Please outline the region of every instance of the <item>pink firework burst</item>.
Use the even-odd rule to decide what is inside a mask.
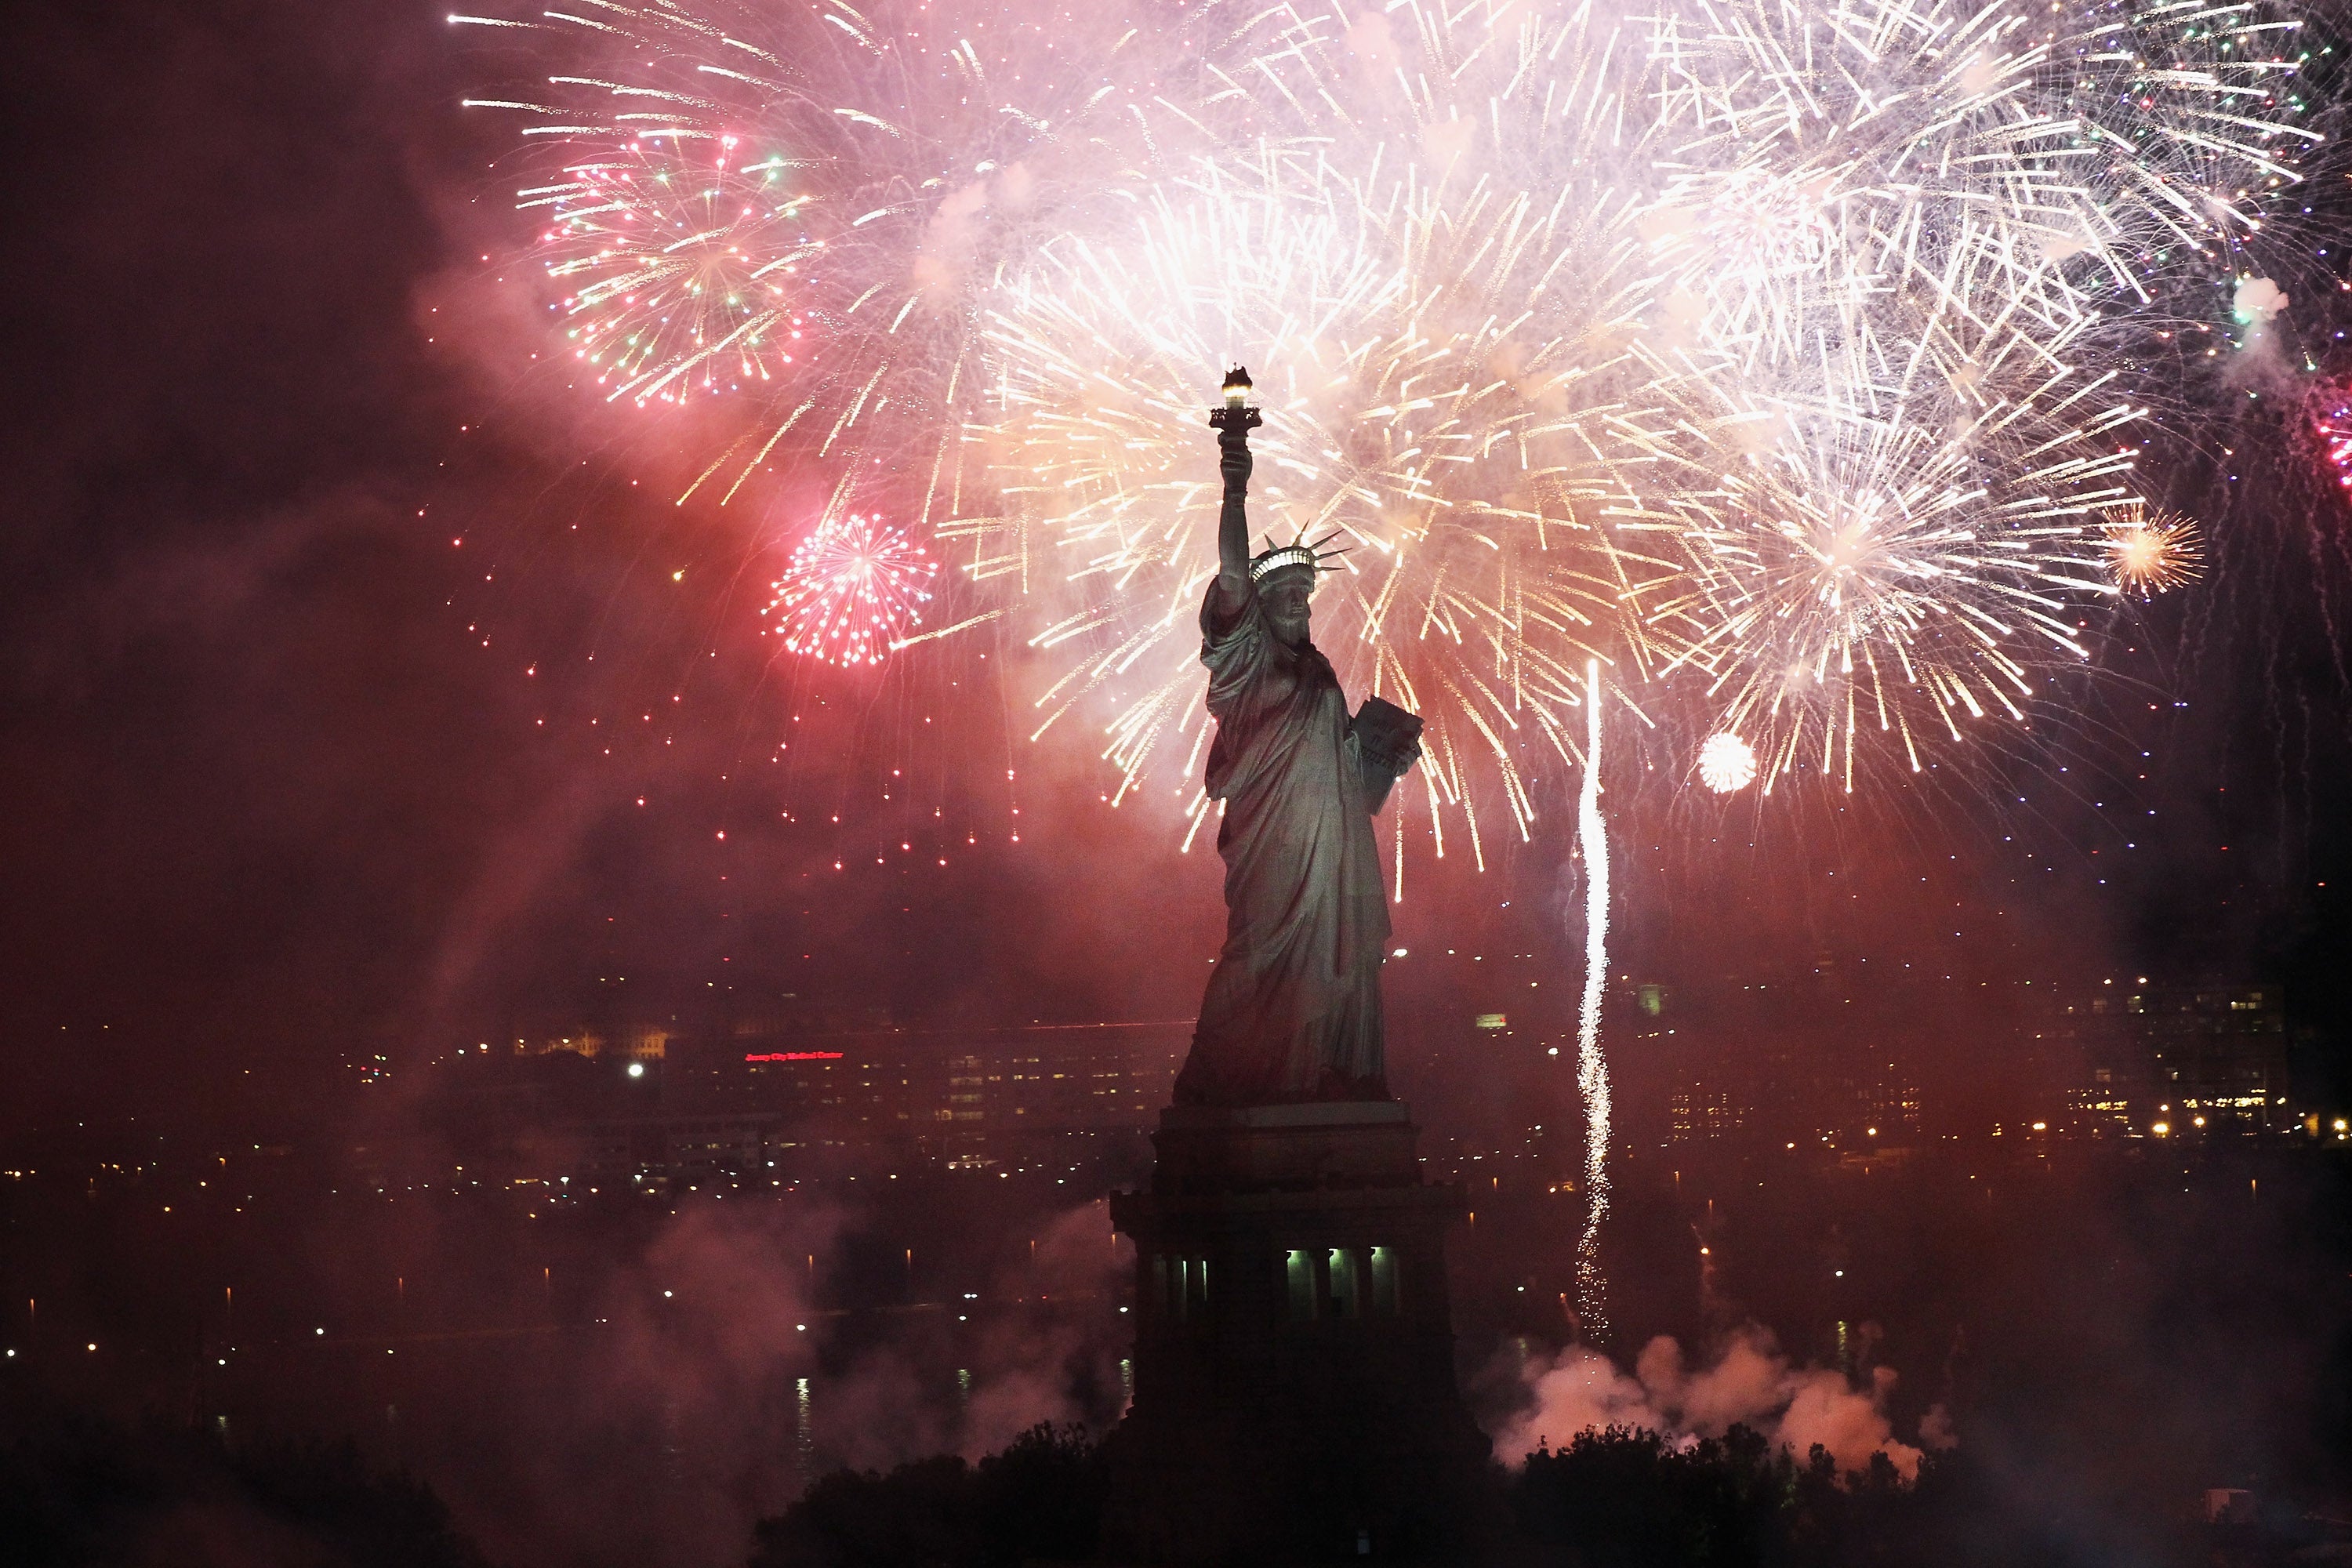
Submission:
[[[795,548],[765,612],[775,619],[770,629],[793,653],[845,667],[879,665],[905,629],[919,624],[937,565],[905,531],[862,514],[850,514],[824,522]]]
[[[2352,392],[2339,384],[2324,385],[2314,390],[2309,405],[2313,432],[2320,446],[2322,456],[2341,486],[2352,490]]]

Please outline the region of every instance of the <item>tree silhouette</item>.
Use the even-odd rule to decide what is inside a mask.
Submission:
[[[782,1515],[757,1524],[751,1568],[1015,1568],[1024,1563],[1083,1561],[1095,1548],[1105,1485],[1100,1447],[1079,1427],[1042,1424],[1024,1432],[1004,1450],[969,1466],[960,1457],[945,1456],[902,1464],[887,1473],[839,1470],[822,1478]]]

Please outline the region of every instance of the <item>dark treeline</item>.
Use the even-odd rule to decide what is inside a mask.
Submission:
[[[1563,1447],[1538,1449],[1517,1473],[1494,1472],[1508,1529],[1482,1556],[1494,1568],[2088,1568],[2126,1561],[2139,1568],[2267,1568],[2345,1559],[2345,1530],[2284,1515],[2217,1525],[2189,1515],[2120,1520],[2031,1496],[1962,1449],[1929,1455],[1908,1481],[1881,1455],[1865,1470],[1843,1472],[1818,1446],[1804,1459],[1738,1426],[1722,1437],[1691,1443],[1625,1427],[1582,1434]],[[0,1443],[0,1559],[37,1568],[488,1568],[432,1490],[404,1474],[372,1470],[351,1443],[278,1442],[235,1446],[208,1430],[85,1424]],[[1039,1426],[977,1464],[943,1455],[879,1471],[834,1471],[753,1533],[748,1568],[1008,1568],[1095,1562],[1108,1478],[1103,1444],[1076,1426]]]
[[[1868,1469],[1842,1474],[1831,1456],[1817,1444],[1804,1461],[1750,1428],[1736,1425],[1722,1437],[1683,1447],[1646,1430],[1618,1428],[1581,1434],[1565,1447],[1538,1450],[1509,1485],[1515,1515],[1536,1561],[1597,1568],[1715,1568],[1718,1565],[1785,1565],[1789,1568],[1861,1568],[1871,1563],[1930,1568],[1966,1564],[2050,1565],[2112,1561],[2112,1551],[2085,1552],[2017,1513],[2014,1500],[1995,1495],[1979,1467],[1956,1451],[1927,1455],[1915,1481],[1906,1483],[1885,1454],[1874,1455]]]
[[[1082,1562],[1093,1555],[1107,1481],[1102,1446],[1078,1427],[1041,1425],[1024,1433],[1004,1450],[971,1465],[953,1455],[905,1463],[887,1474],[842,1470],[822,1477],[782,1516],[760,1522],[751,1568],[1012,1568],[1030,1562]]]
[[[2231,1521],[2210,1524],[2184,1498],[2179,1510],[2124,1516],[2036,1489],[2030,1479],[2003,1473],[1963,1448],[1927,1454],[1915,1478],[1906,1481],[1883,1452],[1864,1470],[1843,1472],[1818,1444],[1803,1460],[1748,1427],[1735,1425],[1724,1436],[1690,1443],[1622,1427],[1581,1434],[1564,1448],[1538,1450],[1507,1484],[1520,1539],[1506,1555],[1512,1563],[1591,1568],[2104,1568],[2122,1562],[2144,1568],[2280,1568],[2290,1563],[2341,1562],[2348,1548],[2342,1523],[2275,1509],[2258,1516],[2242,1496]]]
[[[484,1568],[484,1557],[453,1527],[447,1509],[431,1489],[404,1475],[372,1470],[352,1443],[274,1442],[233,1446],[213,1430],[154,1425],[134,1428],[99,1423],[69,1423],[0,1441],[0,1559],[25,1568],[100,1568],[169,1563],[173,1568]]]
[[[1865,1470],[1843,1472],[1818,1445],[1804,1459],[1742,1426],[1689,1445],[1642,1429],[1586,1432],[1560,1449],[1540,1448],[1517,1473],[1495,1472],[1512,1528],[1486,1554],[1497,1568],[2100,1568],[2125,1560],[2146,1568],[2263,1568],[2312,1560],[2313,1531],[2289,1520],[2215,1527],[2187,1517],[2105,1521],[2025,1497],[1961,1450],[1929,1455],[1907,1482],[1882,1454]],[[825,1477],[782,1515],[761,1523],[751,1568],[1003,1568],[1090,1560],[1106,1479],[1100,1446],[1076,1429],[1039,1427],[975,1466],[950,1456],[909,1463],[887,1473],[840,1471]]]

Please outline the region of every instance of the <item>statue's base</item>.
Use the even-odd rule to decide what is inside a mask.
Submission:
[[[1168,1564],[1306,1562],[1347,1556],[1465,1562],[1495,1512],[1486,1444],[1461,1402],[1454,1374],[1443,1235],[1465,1206],[1459,1189],[1423,1182],[1406,1107],[1392,1100],[1312,1103],[1228,1110],[1175,1107],[1162,1112],[1151,1190],[1112,1197],[1113,1222],[1138,1245],[1134,1405],[1110,1441],[1112,1482],[1104,1519],[1106,1555],[1113,1561]]]

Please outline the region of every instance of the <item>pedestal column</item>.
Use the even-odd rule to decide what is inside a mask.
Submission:
[[[1172,1564],[1288,1562],[1362,1555],[1459,1561],[1490,1507],[1486,1442],[1463,1407],[1455,1383],[1444,1235],[1465,1206],[1459,1189],[1422,1181],[1408,1110],[1400,1101],[1359,1101],[1221,1110],[1170,1107],[1154,1139],[1158,1160],[1150,1191],[1113,1196],[1113,1221],[1137,1243],[1135,1404],[1111,1441],[1112,1492],[1106,1512],[1106,1549],[1112,1561]]]

